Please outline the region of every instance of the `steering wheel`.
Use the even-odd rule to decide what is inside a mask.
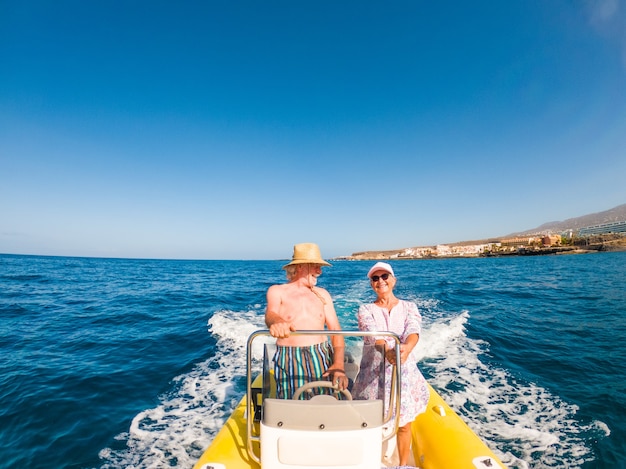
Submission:
[[[314,381],[305,384],[297,389],[294,393],[292,399],[297,400],[304,392],[309,390],[313,388],[319,387],[332,388],[337,392],[343,394],[347,400],[352,400],[352,395],[348,389],[339,390],[332,382],[328,381]]]

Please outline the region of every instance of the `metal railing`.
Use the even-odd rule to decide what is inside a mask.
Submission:
[[[252,372],[252,344],[255,339],[261,336],[272,337],[268,330],[259,330],[254,332],[248,337],[247,346],[246,374],[247,378],[246,399],[246,418],[247,424],[246,429],[247,450],[251,459],[260,464],[260,457],[255,454],[253,446],[254,442],[260,442],[260,436],[253,434],[254,417],[255,413],[253,409],[253,398],[252,385],[253,381]],[[315,335],[332,336],[355,337],[388,337],[393,339],[395,343],[395,360],[396,364],[400,365],[401,361],[400,350],[400,338],[394,333],[386,331],[360,331],[338,330],[302,330],[293,332],[289,335]],[[385,424],[392,420],[394,415],[400,416],[401,365],[400,366],[393,365],[389,407],[384,419]],[[397,433],[399,425],[399,418],[395,418],[393,431],[384,437],[384,440],[389,439]]]

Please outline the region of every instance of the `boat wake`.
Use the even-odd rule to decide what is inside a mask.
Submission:
[[[120,443],[120,448],[106,448],[100,451],[99,457],[104,461],[101,469],[125,468],[192,467],[236,406],[245,391],[246,341],[249,334],[264,327],[262,315],[255,311],[245,312],[219,311],[209,321],[209,332],[218,339],[214,355],[205,361],[196,365],[191,371],[173,379],[171,392],[160,397],[160,405],[141,412],[133,419],[129,431],[115,437]],[[258,358],[262,358],[262,343],[258,343],[258,348],[253,351]]]
[[[602,422],[582,423],[576,416],[579,407],[568,403],[536,384],[516,378],[510,371],[487,364],[488,345],[486,341],[468,338],[465,332],[465,326],[471,316],[466,311],[451,319],[439,319],[434,321],[420,342],[421,362],[431,383],[448,403],[493,450],[509,468],[515,469],[564,467],[575,468],[594,458],[591,449],[584,445],[590,433],[601,437],[608,435],[608,428]]]
[[[467,337],[465,328],[471,316],[467,311],[453,316],[437,313],[437,302],[416,300],[425,317],[424,331],[418,349],[424,374],[449,404],[510,468],[517,469],[548,467],[579,467],[586,461],[593,459],[590,449],[584,445],[589,433],[597,433],[600,438],[609,432],[601,421],[585,425],[576,419],[577,407],[562,400],[545,389],[517,378],[509,371],[487,364],[488,342]],[[265,328],[262,310],[243,311],[217,311],[209,321],[209,331],[217,341],[213,355],[187,373],[173,379],[170,391],[160,397],[159,405],[135,415],[128,432],[116,436],[117,446],[101,450],[102,468],[149,468],[169,466],[191,467],[210,443],[246,391],[246,338],[256,330]],[[259,370],[263,344],[260,340],[253,351]]]

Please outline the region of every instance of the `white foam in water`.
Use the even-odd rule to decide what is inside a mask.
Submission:
[[[577,407],[562,401],[547,390],[532,383],[519,381],[506,370],[490,367],[481,361],[481,355],[486,353],[488,343],[468,338],[465,333],[465,327],[470,315],[464,312],[457,317],[435,320],[422,335],[418,350],[424,363],[433,368],[431,384],[438,389],[448,403],[511,469],[536,467],[578,467],[591,458],[591,450],[584,445],[584,440],[575,435],[595,430],[604,432],[608,430],[604,424],[598,422],[586,427],[576,420]],[[522,457],[517,457],[510,452],[512,448]],[[540,461],[535,460],[540,453]]]
[[[577,408],[535,384],[518,380],[507,371],[485,364],[481,359],[488,351],[486,342],[468,338],[465,333],[465,325],[471,316],[466,312],[450,318],[437,312],[437,300],[416,300],[425,317],[424,330],[417,350],[424,366],[432,369],[430,382],[450,405],[511,469],[521,469],[545,467],[578,467],[591,458],[590,451],[576,435],[593,430],[608,435],[608,429],[601,421],[585,428],[576,419]],[[211,334],[218,339],[215,356],[197,366],[190,372],[175,379],[175,388],[157,407],[143,411],[134,418],[129,432],[118,436],[127,446],[122,450],[103,449],[99,455],[104,461],[103,468],[159,468],[168,466],[191,467],[215,436],[242,396],[245,374],[246,340],[250,333],[265,328],[262,315],[255,311],[247,312],[220,311],[214,314],[209,323]],[[253,354],[256,360],[262,357],[263,339],[254,343]]]
[[[243,312],[221,311],[215,313],[209,321],[210,332],[217,338],[216,355],[195,367],[192,371],[174,379],[176,385],[171,394],[161,397],[162,403],[154,408],[143,411],[134,418],[128,433],[118,435],[117,439],[127,442],[123,450],[102,449],[100,455],[104,462],[101,468],[138,468],[191,467],[210,443],[241,398],[243,389],[236,389],[236,378],[245,379],[247,338],[254,331],[265,328],[262,317],[256,312]],[[263,338],[253,343],[253,357],[257,360],[262,359]]]

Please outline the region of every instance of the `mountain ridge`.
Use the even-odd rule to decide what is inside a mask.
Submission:
[[[562,232],[570,230],[576,231],[582,228],[607,223],[626,220],[626,204],[622,204],[611,209],[568,219],[561,221],[555,221],[547,222],[535,228],[519,232],[512,233],[503,237],[511,237],[516,236],[550,232]]]

